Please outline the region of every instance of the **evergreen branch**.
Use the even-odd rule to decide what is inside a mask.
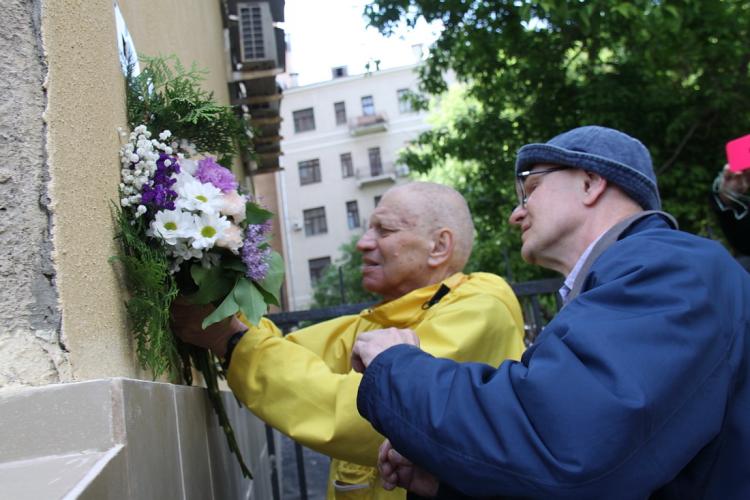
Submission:
[[[178,381],[180,361],[169,324],[171,303],[178,294],[178,289],[169,271],[169,259],[159,247],[152,247],[145,243],[144,229],[141,223],[131,224],[125,212],[114,206],[118,230],[116,237],[121,242],[122,254],[113,258],[123,264],[126,280],[126,285],[131,294],[126,303],[126,310],[132,322],[132,330],[135,336],[137,357],[142,368],[151,370],[154,379],[167,372],[171,380]]]
[[[215,153],[222,164],[229,167],[237,151],[251,153],[251,143],[248,134],[249,128],[231,107],[215,104],[213,93],[204,90],[201,86],[206,71],[197,69],[194,64],[188,72],[176,56],[163,57],[143,57],[144,69],[139,75],[134,76],[130,67],[126,79],[128,120],[131,128],[144,123],[152,130],[170,130],[176,140],[184,139],[194,144],[198,151]]]

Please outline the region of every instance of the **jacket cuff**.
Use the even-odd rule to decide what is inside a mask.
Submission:
[[[367,420],[380,432],[380,428],[377,423],[376,409],[383,404],[378,405],[378,393],[384,385],[390,385],[390,381],[385,378],[390,367],[401,354],[407,351],[419,348],[408,344],[399,344],[391,347],[378,354],[372,361],[365,371],[357,393],[357,407],[360,415]]]

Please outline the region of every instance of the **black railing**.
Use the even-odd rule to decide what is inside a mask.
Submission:
[[[562,303],[557,292],[562,285],[562,279],[553,278],[510,284],[521,305],[524,317],[525,341],[527,346],[531,344],[547,323],[561,307]],[[356,314],[373,305],[372,303],[360,303],[335,306],[321,309],[275,313],[268,316],[286,335],[304,323],[316,323],[345,315]],[[308,490],[303,455],[303,447],[295,443],[295,458],[299,489],[299,499],[308,500]],[[274,491],[274,500],[280,500],[277,487]],[[266,428],[270,437],[270,427]]]

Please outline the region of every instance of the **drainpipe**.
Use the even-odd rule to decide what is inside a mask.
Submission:
[[[293,274],[291,270],[293,259],[293,252],[289,240],[292,233],[288,230],[290,222],[290,218],[288,213],[287,196],[283,171],[279,171],[274,174],[277,176],[282,208],[283,234],[284,249],[286,257],[285,265],[288,295],[290,310],[294,311],[297,310],[295,295],[295,290]]]

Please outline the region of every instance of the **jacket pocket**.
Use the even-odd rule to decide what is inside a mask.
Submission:
[[[332,464],[331,486],[336,500],[361,500],[374,498],[373,493],[373,488],[377,474],[374,468],[351,463],[334,460]]]

